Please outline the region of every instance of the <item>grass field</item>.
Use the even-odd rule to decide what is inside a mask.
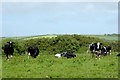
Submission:
[[[101,60],[93,58],[90,57],[90,54],[86,54],[86,50],[85,52],[84,49],[83,49],[81,53],[73,53],[77,55],[77,57],[75,58],[68,59],[63,57],[61,58],[55,58],[53,54],[49,54],[48,52],[44,53],[40,53],[40,55],[35,59],[34,60],[31,56],[29,60],[27,56],[28,55],[21,54],[23,55],[19,55],[13,56],[13,59],[9,61],[6,60],[6,56],[4,55],[2,55],[2,78],[118,78],[118,58],[116,55],[119,53],[117,52],[112,52],[112,55],[104,56],[101,57]],[[57,35],[42,35],[40,36],[36,36],[18,37],[11,37],[11,39],[22,40],[26,40],[40,38],[48,38],[57,37]],[[92,37],[96,37],[102,39],[103,39],[106,41],[114,41],[118,40],[118,38],[117,36],[113,36],[95,35],[87,35],[85,36]],[[4,40],[9,38],[2,38]],[[16,54],[18,53],[13,53]]]
[[[31,36],[19,37],[3,37],[2,40],[10,38],[9,39],[24,40],[32,39],[41,38],[48,38],[57,37],[57,35],[42,35],[38,36]]]
[[[2,64],[2,77],[5,78],[118,78],[118,57],[116,56],[117,52],[113,52],[112,55],[104,56],[101,57],[101,60],[93,58],[90,58],[90,54],[83,53],[81,54],[76,53],[77,57],[75,58],[68,59],[66,58],[55,58],[54,55],[47,55],[40,53],[40,55],[35,59],[34,60],[31,56],[29,60],[28,59],[27,55],[19,56],[14,56],[12,60],[8,61],[6,61],[6,57],[4,56],[3,55]]]
[[[120,39],[120,38],[117,37],[119,36],[110,36],[98,35],[85,35],[89,37],[94,37],[102,39],[108,41],[115,41]]]

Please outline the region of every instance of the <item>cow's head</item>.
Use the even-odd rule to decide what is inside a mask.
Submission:
[[[98,42],[97,45],[97,49],[101,49],[101,45],[103,44]]]
[[[10,41],[8,42],[6,43],[8,43],[11,48],[14,42]]]
[[[103,48],[101,50],[101,54],[106,55],[107,53],[106,47],[104,45]]]
[[[62,55],[60,56],[66,56],[64,55],[68,52],[64,52],[60,54]]]

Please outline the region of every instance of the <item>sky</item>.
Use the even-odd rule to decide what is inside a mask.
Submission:
[[[116,2],[3,2],[2,5],[2,37],[10,37],[29,36],[37,35],[54,34],[78,34],[82,35],[97,34],[109,34],[118,33],[118,3]]]

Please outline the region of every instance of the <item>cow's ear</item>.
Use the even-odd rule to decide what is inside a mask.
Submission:
[[[6,42],[9,43],[11,42]]]
[[[99,44],[102,45],[102,43]]]

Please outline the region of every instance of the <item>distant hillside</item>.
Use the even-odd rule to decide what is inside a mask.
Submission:
[[[113,41],[120,40],[120,36],[119,36],[116,34],[117,35],[113,34],[109,35],[111,34],[107,34],[103,35],[83,35],[89,37],[94,37],[107,41]],[[10,38],[9,39],[22,40],[34,39],[41,38],[48,38],[57,37],[57,35],[39,35],[35,36],[31,36],[19,37],[3,37],[2,40],[6,39]]]
[[[30,36],[18,37],[3,37],[2,40],[6,39],[10,39],[21,40],[36,39],[37,38],[48,38],[57,37],[57,35],[39,35],[37,36]]]
[[[105,40],[106,41],[113,41],[120,40],[120,36],[110,35],[85,35],[88,37],[94,37]]]

